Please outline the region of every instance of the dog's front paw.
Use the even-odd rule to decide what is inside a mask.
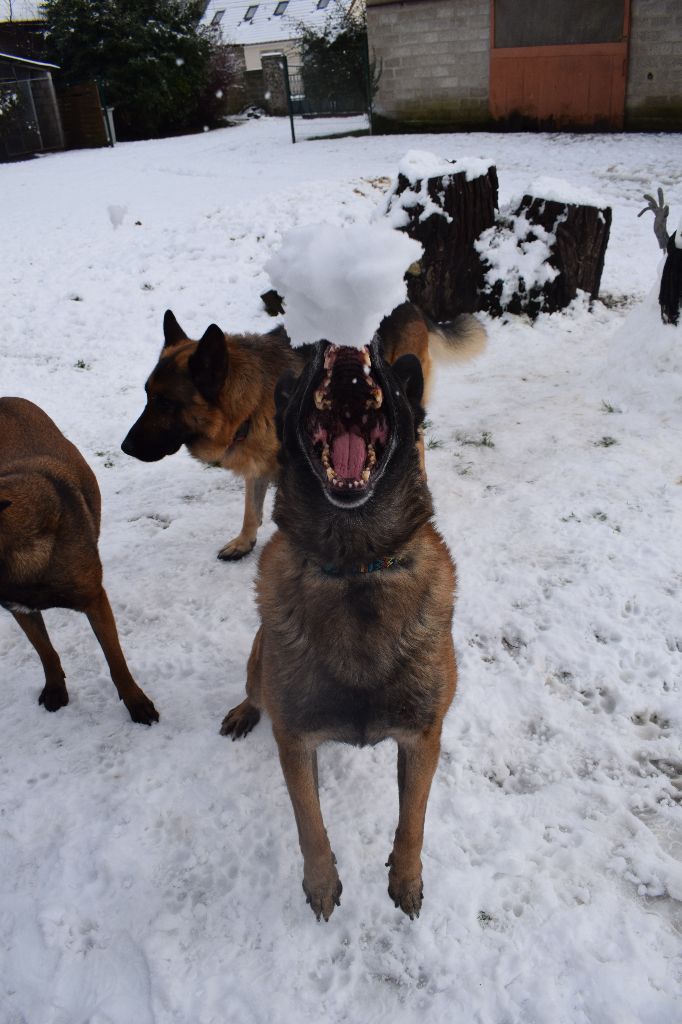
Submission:
[[[249,554],[255,546],[255,539],[248,539],[240,535],[227,543],[218,553],[218,559],[225,561],[234,561],[239,560]]]
[[[129,696],[122,698],[133,722],[150,726],[154,722],[158,722],[159,718],[159,714],[153,703],[139,687],[138,691]]]
[[[391,866],[389,877],[388,892],[396,908],[399,908],[413,920],[419,916],[422,907],[423,897],[423,885],[421,873],[412,879],[400,878]]]
[[[318,921],[323,917],[325,921],[328,921],[335,907],[340,905],[340,898],[342,891],[342,885],[335,867],[332,862],[325,874],[305,875],[302,883],[307,902],[311,907]]]
[[[47,711],[54,712],[65,706],[69,703],[69,696],[65,684],[61,681],[59,684],[51,685],[46,685],[39,696],[39,704],[43,705]]]
[[[231,735],[233,740],[246,735],[253,729],[260,719],[260,710],[250,702],[247,698],[234,708],[230,710],[223,720],[220,731],[221,735],[226,736]]]

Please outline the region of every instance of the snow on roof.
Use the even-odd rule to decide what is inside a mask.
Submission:
[[[16,22],[27,21],[36,21],[43,20],[42,14],[40,9],[42,0],[0,0],[0,23],[12,21]]]
[[[323,28],[329,14],[340,7],[351,7],[351,3],[346,0],[282,0],[260,0],[256,3],[249,0],[209,0],[200,24],[207,26],[216,23],[219,27],[223,42],[244,45],[283,41],[294,38],[298,33],[298,25],[303,22],[306,26]],[[250,11],[250,18],[245,17]]]

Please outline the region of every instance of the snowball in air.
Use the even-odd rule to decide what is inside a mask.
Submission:
[[[405,271],[422,256],[422,244],[380,222],[371,224],[354,224],[342,227],[328,224],[316,224],[294,229],[285,236],[280,249],[264,266],[274,288],[283,296],[285,309],[284,323],[294,348],[324,339],[337,345],[361,348],[370,342],[382,319],[406,299]]]

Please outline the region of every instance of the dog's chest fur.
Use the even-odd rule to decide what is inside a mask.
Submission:
[[[438,663],[443,654],[433,640],[435,623],[442,627],[442,636],[449,637],[452,608],[452,588],[434,588],[424,572],[413,566],[386,569],[361,579],[335,579],[309,567],[298,570],[284,561],[277,588],[260,585],[259,594],[264,631],[265,679],[271,680],[265,703],[276,706],[274,718],[293,733],[314,735],[316,740],[333,739],[360,745],[376,743],[385,738],[429,728],[436,719],[442,695]]]

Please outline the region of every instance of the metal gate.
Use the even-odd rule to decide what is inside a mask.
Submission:
[[[14,159],[63,148],[64,140],[51,74],[38,71],[30,71],[22,78],[22,69],[17,73],[12,65],[4,63],[0,70],[0,93],[13,99],[12,108],[0,118],[0,159]]]
[[[490,110],[494,119],[522,127],[622,129],[624,120],[629,28],[629,0],[523,0],[491,0]]]

